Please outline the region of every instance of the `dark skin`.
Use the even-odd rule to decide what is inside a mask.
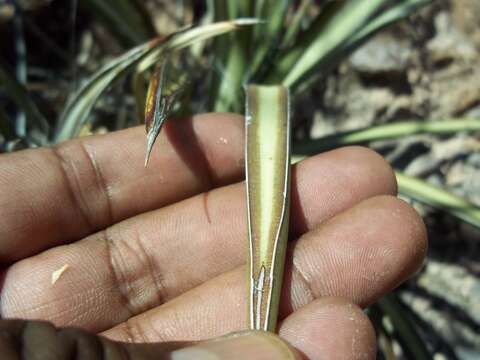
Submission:
[[[365,148],[348,147],[321,154],[305,160],[293,167],[290,242],[280,315],[279,338],[250,332],[192,346],[193,341],[210,339],[246,328],[245,282],[246,234],[243,176],[243,120],[240,116],[225,114],[207,114],[167,123],[158,140],[147,170],[143,166],[145,139],[144,129],[137,128],[70,141],[54,149],[34,149],[0,156],[0,259],[3,281],[0,306],[2,318],[41,319],[60,327],[71,326],[86,331],[54,329],[52,325],[0,321],[1,325],[14,339],[29,329],[42,329],[36,334],[52,334],[50,348],[58,348],[64,339],[89,338],[79,348],[86,350],[93,344],[119,349],[126,346],[134,359],[158,358],[160,352],[172,359],[203,358],[199,350],[215,353],[226,359],[268,359],[293,358],[285,343],[304,359],[350,359],[375,357],[375,335],[371,324],[362,310],[411,276],[421,265],[427,249],[426,233],[422,220],[408,204],[396,198],[396,185],[392,169],[379,155]],[[93,333],[126,343],[156,343],[147,348],[118,344],[94,337]],[[66,269],[53,285],[51,274],[65,265]],[[34,342],[28,345],[33,353],[40,350],[41,344]]]

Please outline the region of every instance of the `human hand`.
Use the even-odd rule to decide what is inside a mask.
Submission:
[[[243,176],[243,118],[234,115],[209,114],[167,123],[158,140],[148,168],[143,167],[145,136],[141,128],[74,140],[53,149],[36,149],[0,156],[0,257],[2,279],[0,309],[2,318],[44,319],[60,327],[73,326],[101,334],[110,339],[132,343],[154,342],[158,344],[139,348],[96,340],[85,332],[73,330],[56,330],[44,323],[0,321],[0,328],[23,339],[23,351],[39,352],[43,349],[71,349],[76,339],[76,353],[93,359],[100,356],[101,344],[113,354],[127,347],[134,359],[159,358],[161,350],[168,359],[204,359],[210,351],[225,359],[279,359],[290,354],[284,344],[276,337],[253,333],[207,342],[170,353],[197,340],[204,340],[246,328],[246,289],[244,267],[247,245],[246,224]],[[422,220],[409,205],[395,198],[396,184],[392,169],[379,155],[365,148],[349,147],[314,156],[295,165],[292,172],[290,243],[280,313],[279,335],[307,359],[350,359],[375,357],[375,336],[371,324],[361,309],[393,289],[420,267],[426,252],[426,233]],[[16,341],[0,337],[0,349],[18,350]]]

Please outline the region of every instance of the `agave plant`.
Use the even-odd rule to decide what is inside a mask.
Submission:
[[[246,173],[248,203],[250,264],[249,290],[250,294],[250,323],[252,328],[271,330],[275,329],[288,224],[289,168],[291,155],[298,157],[307,156],[347,144],[368,144],[375,140],[396,138],[420,133],[449,134],[459,131],[479,131],[479,121],[407,121],[351,131],[317,139],[290,142],[290,103],[307,90],[313,87],[353,51],[382,29],[409,16],[433,0],[355,0],[326,2],[279,0],[238,1],[208,0],[197,22],[204,25],[183,27],[170,35],[154,38],[153,27],[140,1],[121,0],[114,7],[106,0],[87,0],[80,5],[92,10],[125,46],[134,46],[122,55],[110,61],[90,77],[76,93],[72,94],[55,124],[47,122],[22,85],[14,78],[6,65],[0,62],[0,81],[12,97],[13,102],[25,113],[29,127],[39,145],[56,143],[79,135],[84,127],[91,122],[95,104],[101,95],[120,77],[130,75],[138,108],[144,112],[147,134],[146,164],[162,126],[172,111],[179,107],[186,111],[196,110],[246,112]],[[400,194],[441,210],[480,228],[480,209],[467,201],[423,180],[409,177],[397,172]],[[402,311],[395,296],[391,295],[382,300],[371,312],[389,317],[396,326],[395,335],[416,359],[429,358],[429,352]],[[178,56],[191,59],[197,64],[207,64],[201,85],[188,68],[184,69],[173,60]],[[24,136],[16,132],[8,115],[0,111],[0,128],[7,138]],[[181,101],[181,94],[185,92],[200,94],[199,88],[205,89],[201,99],[190,103]],[[193,7],[193,2],[185,1],[184,7]],[[214,37],[213,43],[205,44],[205,40]],[[380,322],[381,332],[389,332]]]

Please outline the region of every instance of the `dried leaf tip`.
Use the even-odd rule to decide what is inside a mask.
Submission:
[[[145,123],[147,135],[147,148],[145,162],[145,167],[147,167],[153,146],[163,123],[165,115],[165,103],[162,99],[165,80],[164,74],[166,65],[166,60],[164,60],[161,65],[156,67],[152,75],[148,89],[147,94],[145,113]]]
[[[145,168],[149,165],[148,164],[151,154],[156,138],[156,136],[152,130],[151,128],[147,135],[147,146],[145,160],[144,164]]]

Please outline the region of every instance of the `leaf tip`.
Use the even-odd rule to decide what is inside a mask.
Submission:
[[[236,26],[247,26],[261,24],[266,23],[266,20],[262,19],[254,18],[238,18],[233,21]]]
[[[156,139],[156,135],[157,135],[153,129],[150,129],[150,130],[147,135],[147,144],[145,160],[144,164],[145,168],[147,167],[150,159],[153,147],[154,144]]]

